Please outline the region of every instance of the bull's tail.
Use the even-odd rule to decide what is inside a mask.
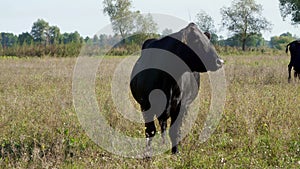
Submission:
[[[288,48],[291,44],[296,43],[300,43],[300,40],[296,40],[294,41],[289,43],[286,47],[286,53],[288,53]]]
[[[286,53],[288,53],[288,48],[291,44],[290,42],[286,47]]]

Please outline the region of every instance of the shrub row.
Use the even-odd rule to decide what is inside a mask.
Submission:
[[[90,56],[110,55],[111,56],[123,56],[130,55],[138,53],[141,49],[140,45],[136,44],[125,45],[112,47],[106,46],[107,47],[102,47],[95,45],[86,45],[74,43],[69,44],[49,45],[46,46],[42,45],[29,45],[17,46],[2,48],[0,44],[0,56],[6,56],[29,57],[40,57],[44,56],[59,57],[76,57],[80,54]],[[248,48],[246,52],[237,47],[223,46],[215,46],[217,52],[221,55],[243,55],[247,54],[256,55],[266,54],[269,55],[276,55],[281,54],[285,51],[281,50],[268,48]]]

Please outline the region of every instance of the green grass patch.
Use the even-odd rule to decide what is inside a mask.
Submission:
[[[0,168],[300,168],[300,81],[287,84],[287,65],[289,61],[289,57],[285,55],[231,56],[227,55],[223,57],[226,61],[225,68],[227,84],[227,94],[224,114],[217,129],[207,142],[200,144],[198,138],[209,108],[210,99],[209,80],[207,74],[201,74],[201,86],[198,118],[190,133],[183,140],[180,147],[181,153],[175,156],[168,152],[148,160],[125,158],[108,153],[89,139],[78,120],[73,106],[72,89],[73,70],[76,62],[76,58],[40,58],[18,59],[14,57],[0,57]],[[97,100],[102,112],[106,117],[113,128],[131,137],[144,137],[143,124],[136,124],[125,119],[117,111],[111,97],[111,81],[115,69],[126,56],[105,56],[102,61],[97,74],[96,89]]]

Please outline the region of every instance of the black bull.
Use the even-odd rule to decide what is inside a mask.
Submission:
[[[291,58],[290,62],[288,66],[288,71],[289,75],[288,80],[290,83],[291,77],[291,71],[293,67],[294,69],[294,77],[297,78],[297,75],[300,80],[300,40],[299,40],[289,43],[286,47],[286,54],[290,49]]]
[[[218,56],[212,44],[210,43],[208,38],[199,30],[195,24],[191,23],[185,28],[178,32],[157,40],[158,39],[150,39],[145,41],[142,48],[142,52],[140,57],[134,66],[131,76],[130,86],[132,94],[135,99],[140,105],[145,122],[145,131],[147,143],[147,147],[150,148],[151,141],[157,131],[154,122],[155,115],[157,117],[162,131],[163,143],[165,139],[165,133],[167,126],[167,119],[171,117],[171,124],[169,134],[172,144],[172,153],[177,153],[178,151],[177,145],[178,145],[180,136],[179,131],[183,115],[186,112],[189,105],[196,97],[198,93],[200,77],[199,72],[215,71],[222,67],[223,61]],[[158,92],[153,92],[158,91],[163,92],[163,95]]]

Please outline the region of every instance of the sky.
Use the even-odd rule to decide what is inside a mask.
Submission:
[[[40,18],[46,20],[49,24],[58,26],[61,30],[61,32],[71,32],[78,31],[83,36],[89,36],[91,37],[110,23],[109,17],[104,15],[102,11],[103,9],[102,0],[31,0],[5,0],[1,2],[0,19],[0,32],[10,32],[15,34],[19,34],[23,32],[30,32],[32,26],[35,21]],[[132,0],[133,10],[138,10],[143,13],[152,13],[168,15],[187,21],[194,21],[196,14],[202,10],[212,17],[219,31],[220,32],[216,33],[226,37],[230,36],[229,32],[225,29],[221,29],[221,18],[220,9],[223,7],[229,7],[232,1],[233,0]],[[257,3],[263,5],[263,16],[274,25],[271,32],[262,32],[265,39],[269,41],[271,36],[278,36],[283,33],[289,32],[298,37],[300,37],[300,25],[298,26],[291,25],[291,22],[289,18],[284,22],[280,14],[279,5],[279,0],[256,0]]]

